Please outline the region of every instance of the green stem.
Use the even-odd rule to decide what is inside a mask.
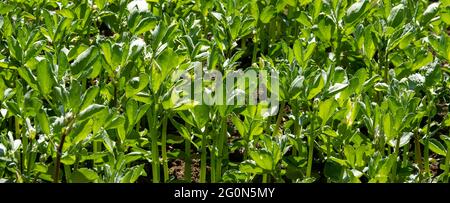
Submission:
[[[431,128],[430,130],[431,124],[431,111],[428,111],[427,126],[427,137],[426,135],[424,146],[425,144],[424,153],[424,162],[425,172],[428,177],[432,174],[431,173],[429,165],[429,141],[431,134]],[[433,104],[433,99],[429,99],[430,103],[429,105]]]
[[[300,132],[301,134],[300,127],[300,126],[297,119],[295,120],[294,121],[294,135],[297,137],[295,137],[296,142],[298,143],[298,139],[300,138]],[[295,147],[293,147],[292,150],[292,155],[294,156],[298,156],[298,151],[301,151]],[[299,145],[297,144],[297,146]]]
[[[222,166],[222,161],[224,156],[225,158],[223,148],[224,148],[225,142],[227,135],[227,120],[225,116],[222,120],[221,132],[219,135],[218,152],[219,156],[216,163],[216,181],[221,181],[222,177],[222,170],[221,172]]]
[[[69,124],[67,129],[64,129],[61,135],[60,143],[59,144],[57,150],[56,158],[55,162],[55,166],[54,177],[53,176],[54,183],[58,183],[59,181],[59,175],[61,162],[62,151],[66,136],[68,135],[72,128],[75,119],[72,119]]]
[[[216,165],[217,159],[216,152],[218,141],[218,136],[212,135],[212,141],[213,141],[212,145],[210,149],[211,157],[211,164],[210,162],[211,170],[211,183],[215,183],[216,181]]]
[[[313,114],[314,117],[312,118],[310,126],[311,126],[310,131],[310,136],[308,136],[308,157],[307,168],[306,175],[307,177],[311,177],[312,163],[313,157],[314,139],[315,135],[314,134],[314,129],[315,115],[315,111]]]
[[[16,116],[14,116],[14,120],[15,134],[16,139],[21,139],[21,135],[20,122],[18,117]],[[23,157],[22,153],[18,152],[20,153],[19,156],[19,170],[21,174],[23,171],[23,163],[22,165],[23,161],[22,162],[23,158]]]
[[[165,183],[168,182],[169,178],[168,159],[167,158],[167,148],[166,144],[167,136],[167,117],[164,117],[162,125],[162,142],[161,140],[162,146],[162,157],[163,165],[164,181]]]
[[[278,136],[278,135],[280,128],[281,122],[284,115],[285,103],[286,102],[282,102],[280,107],[278,116],[276,121],[276,125],[273,132],[272,137]]]
[[[157,110],[157,106],[153,106],[153,111],[147,111],[147,116],[149,132],[151,140],[152,163],[152,171],[153,183],[159,183],[160,181],[160,172],[159,153],[157,139],[157,129],[156,124],[157,120],[156,116]]]
[[[407,144],[404,146],[403,157],[402,168],[406,167],[408,164],[408,155],[410,148],[409,144]]]
[[[64,165],[64,170],[66,181],[66,183],[70,183],[72,182],[71,179],[71,171],[70,166],[66,165]]]
[[[397,137],[395,149],[395,158],[397,159],[398,155],[399,156],[400,140],[401,136],[399,134]],[[398,168],[398,166],[397,162],[395,162],[396,164],[393,168],[392,177],[394,178],[392,178],[394,182],[398,182],[397,172]]]
[[[252,64],[256,62],[257,58],[258,44],[258,40],[256,39],[253,44],[252,59]]]
[[[263,174],[262,179],[262,183],[268,183],[268,175],[267,174]]]
[[[384,64],[385,62],[384,67],[385,68],[384,79],[385,83],[388,83],[389,81],[389,68],[388,53],[387,49],[386,49],[384,57]]]
[[[191,161],[192,163],[191,156],[191,144],[189,139],[185,139],[185,166],[184,177],[185,181],[191,182]]]
[[[93,140],[93,153],[96,154],[99,152],[101,152],[101,142],[95,140],[94,142]],[[96,165],[97,161],[97,159],[94,159],[93,162],[94,162],[94,166]]]
[[[416,128],[414,144],[415,157],[416,163],[418,165],[419,169],[419,171],[423,171],[422,161],[421,154],[422,154],[421,151],[419,139],[419,136]]]
[[[200,176],[200,183],[205,183],[206,181],[206,155],[207,139],[206,132],[204,132],[202,136],[201,151],[201,159]]]
[[[331,152],[331,145],[332,147],[331,140],[331,136],[327,135],[327,161],[329,159]]]
[[[446,164],[445,165],[445,170],[444,181],[445,183],[449,183],[450,177],[450,142],[447,142],[447,145],[449,145],[447,148],[447,152],[445,160]]]

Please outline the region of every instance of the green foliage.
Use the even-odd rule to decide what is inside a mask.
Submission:
[[[337,182],[348,183],[371,182],[448,182],[450,178],[450,119],[448,109],[450,98],[449,69],[450,51],[450,1],[431,2],[425,1],[375,0],[226,0],[167,1],[121,0],[68,1],[64,0],[12,0],[0,3],[0,182],[115,182],[120,183],[151,182]],[[191,89],[205,98],[216,96],[225,89],[216,88],[217,82],[224,81],[238,71],[272,71],[278,73],[279,90],[279,106],[273,106],[263,103],[252,105],[203,105],[183,94],[182,88],[196,78],[195,66],[220,72],[224,77],[204,81]],[[241,95],[250,95],[253,80],[232,93],[233,98],[218,98],[223,101],[232,100]],[[180,160],[184,162],[185,176],[179,180],[169,167]],[[198,153],[200,160],[199,178],[193,177],[191,172]]]

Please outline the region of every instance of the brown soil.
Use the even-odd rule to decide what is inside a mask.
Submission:
[[[176,179],[177,180],[184,180],[185,166],[185,161],[180,159],[177,159],[175,160],[169,164],[169,171],[170,175],[173,175]],[[200,178],[200,159],[192,159],[192,163],[191,166],[192,170],[191,171],[192,181],[196,183],[198,183]]]

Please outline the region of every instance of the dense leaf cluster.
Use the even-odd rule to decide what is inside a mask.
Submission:
[[[450,44],[450,1],[397,0],[119,0],[1,0],[0,5],[0,182],[175,182],[179,181],[216,182],[448,182],[450,170],[449,106],[450,92],[449,76]],[[201,105],[180,95],[179,88],[190,79],[174,79],[180,71],[194,77],[195,66],[218,71],[225,77],[239,70],[270,70],[278,73],[280,104],[276,115],[264,114],[265,104],[251,105]],[[193,90],[214,94],[213,81],[203,81],[202,86]],[[250,94],[246,85],[241,92]]]

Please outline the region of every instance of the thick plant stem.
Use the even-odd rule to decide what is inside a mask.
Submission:
[[[300,136],[300,126],[297,120],[295,120],[294,127],[294,134],[296,138],[297,139],[295,139],[297,143]],[[295,147],[293,147],[292,150],[292,155],[294,156],[298,156],[298,149]]]
[[[272,137],[274,137],[278,135],[280,126],[281,126],[281,122],[284,115],[285,102],[282,102],[280,106],[279,113],[276,121],[276,125],[273,132]]]
[[[60,142],[58,146],[57,151],[55,163],[55,168],[53,180],[55,184],[59,182],[59,176],[61,161],[62,151],[66,136],[68,135],[71,130],[75,119],[72,119],[69,123],[68,128],[63,130],[63,133],[62,131]]]
[[[222,120],[221,133],[219,134],[218,153],[219,155],[216,162],[216,181],[221,181],[222,177],[222,162],[224,155],[223,149],[225,144],[225,142],[227,135],[227,125],[226,118],[225,116]]]
[[[201,152],[201,159],[200,176],[200,183],[205,183],[206,181],[206,158],[207,160],[206,154],[207,140],[206,132],[202,135]]]
[[[331,152],[331,146],[332,148],[331,140],[331,136],[327,135],[327,154],[326,158],[329,159]]]
[[[313,150],[314,140],[312,136],[309,136],[308,139],[308,157],[307,168],[306,175],[307,177],[311,177],[312,164],[313,156]]]
[[[416,161],[415,161],[418,166],[420,171],[422,172],[423,168],[422,164],[421,151],[419,139],[419,136],[416,128],[414,144],[415,158]]]
[[[164,181],[165,183],[168,182],[169,178],[168,159],[167,156],[167,148],[166,144],[167,140],[167,117],[164,117],[162,125],[162,138],[161,142],[162,146],[162,155],[163,167]]]
[[[267,174],[263,174],[262,179],[262,183],[268,183],[268,175]]]
[[[71,171],[70,166],[66,165],[64,165],[64,170],[66,181],[66,183],[71,183]]]
[[[431,123],[431,112],[430,110],[428,115],[427,122],[427,133],[424,144],[425,145],[424,152],[424,162],[425,172],[428,177],[431,175],[429,160],[429,141],[431,134],[431,129],[430,131]],[[431,105],[433,103],[433,99],[429,99]]]
[[[430,169],[429,164],[430,166],[429,161],[429,140],[428,136],[425,140],[424,145],[425,145],[424,152],[424,170],[427,176],[429,176],[431,172]]]
[[[311,177],[312,163],[313,159],[314,147],[314,140],[315,136],[314,127],[314,123],[316,119],[316,112],[314,107],[313,106],[313,111],[311,121],[310,127],[311,125],[311,131],[309,136],[308,137],[308,164],[306,170],[306,177]]]
[[[99,141],[95,141],[97,140],[93,141],[93,153],[96,154],[99,152],[101,152],[101,142]],[[97,163],[97,162],[94,158],[94,165],[98,164]]]
[[[21,131],[19,118],[16,116],[14,116],[14,122],[15,134],[15,138],[17,139],[21,139]],[[22,153],[20,153],[19,160],[19,170],[21,174],[23,170],[23,157]]]
[[[445,170],[444,181],[442,182],[449,183],[450,177],[450,142],[447,142],[447,145],[449,145],[447,148],[447,152],[445,160],[446,164],[445,165]]]
[[[65,138],[67,134],[68,133],[63,133],[60,143],[57,150],[57,154],[55,163],[55,167],[54,178],[53,176],[54,183],[58,183],[59,182],[58,178],[59,179],[60,163],[62,151],[64,143]]]
[[[408,156],[410,148],[409,144],[406,144],[403,149],[403,157],[402,168],[406,167],[408,164]]]
[[[185,166],[184,177],[185,181],[189,182],[193,181],[191,179],[191,161],[192,163],[191,156],[191,143],[189,139],[185,139]]]
[[[211,175],[210,173],[211,179],[211,183],[215,183],[216,181],[216,168],[215,170],[217,159],[216,153],[217,147],[216,149],[217,144],[218,136],[212,136],[213,141],[212,145],[210,149],[211,158],[210,162],[211,170]]]
[[[159,152],[157,140],[156,115],[157,110],[156,107],[153,107],[153,112],[148,110],[147,114],[147,118],[149,127],[149,132],[151,140],[152,163],[152,171],[153,183],[159,183],[160,181],[160,171],[159,156]]]
[[[395,149],[395,158],[397,159],[399,157],[400,153],[399,154],[400,144],[400,140],[401,136],[399,134],[397,137]],[[396,164],[393,168],[392,176],[394,181],[394,182],[398,182],[397,172],[398,168],[398,164]]]

